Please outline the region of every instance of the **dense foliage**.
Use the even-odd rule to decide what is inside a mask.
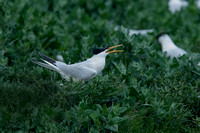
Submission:
[[[187,8],[172,15],[168,10],[167,1],[147,0],[129,0],[125,1],[119,0],[109,0],[107,1],[99,0],[0,0],[0,115],[0,132],[97,132],[196,132],[200,132],[200,68],[196,65],[200,60],[199,51],[200,53],[200,14],[193,0]],[[125,52],[113,54],[109,55],[106,60],[106,66],[101,75],[84,83],[80,82],[67,82],[61,78],[59,74],[43,68],[32,63],[31,60],[39,59],[39,51],[55,59],[57,54],[61,54],[66,62],[72,63],[82,61],[92,56],[91,51],[92,48],[113,46],[118,44],[123,44]],[[163,31],[168,32],[178,46],[190,53],[180,58],[171,60],[166,54],[161,52],[161,48],[156,39],[156,35]],[[155,29],[155,32],[146,36],[135,35],[129,36],[122,26],[119,31],[114,31],[115,25],[122,25],[127,28],[140,29]]]

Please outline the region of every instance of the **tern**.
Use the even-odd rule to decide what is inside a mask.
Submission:
[[[64,61],[63,56],[60,54],[59,54],[56,56],[57,60],[58,60],[62,62]]]
[[[54,59],[50,58],[45,55],[41,53],[39,53],[42,58],[41,60],[44,62],[34,61],[32,62],[41,66],[51,70],[56,71],[65,79],[68,81],[70,81],[70,76],[73,80],[74,81],[85,81],[93,78],[99,74],[104,69],[105,65],[105,60],[107,55],[111,53],[122,52],[124,51],[122,50],[109,51],[112,49],[124,45],[117,45],[112,47],[106,48],[102,48],[94,49],[93,52],[94,55],[90,58],[85,61],[79,63],[71,64],[65,64],[64,62],[60,61],[55,61]]]
[[[188,6],[188,2],[184,0],[169,0],[168,5],[169,7],[169,11],[170,9],[171,13],[175,13],[176,11],[180,11],[182,7],[187,7]]]
[[[199,9],[200,7],[200,0],[196,0],[196,4]]]
[[[148,35],[146,34],[151,33],[155,31],[152,29],[144,29],[140,30],[130,29],[124,28],[125,32],[129,31],[127,32],[129,32],[129,36],[132,36],[133,34],[138,35]],[[113,29],[116,31],[120,30],[119,29],[119,26],[117,26]]]
[[[171,59],[180,57],[181,56],[185,54],[186,54],[188,53],[184,50],[175,45],[175,44],[172,40],[167,33],[162,33],[158,35],[157,38],[159,43],[161,44],[162,48],[162,52],[166,52],[167,53],[167,57],[168,55]],[[197,66],[200,66],[200,62],[199,62]]]
[[[169,56],[170,56],[172,60],[174,57],[177,58],[185,54],[186,54],[188,53],[184,50],[175,45],[175,44],[169,36],[169,35],[165,33],[161,33],[161,34],[157,36],[158,42],[161,44],[162,48],[162,52],[166,52],[168,57]]]

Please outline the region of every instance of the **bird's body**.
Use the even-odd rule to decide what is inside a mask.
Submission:
[[[176,58],[181,56],[185,54],[187,54],[183,49],[176,47],[178,48],[174,49],[166,50],[167,54],[167,56],[171,56],[169,57],[173,58],[175,57]],[[165,52],[164,50],[163,52]]]
[[[132,36],[134,34],[139,35],[137,34],[143,35],[147,35],[148,33],[152,33],[153,31],[153,29],[146,29],[138,30],[130,29],[129,34],[129,36]]]
[[[146,34],[151,33],[155,30],[151,29],[144,29],[140,30],[130,29],[124,28],[125,32],[129,31],[127,32],[129,32],[129,36],[131,36],[135,34],[136,35],[148,35]],[[117,26],[113,29],[116,31],[120,30],[119,29],[119,26]]]
[[[184,7],[188,6],[188,2],[184,0],[169,0],[168,4],[169,8],[169,10],[173,13],[177,12],[175,11],[180,11],[182,7]]]
[[[105,62],[106,56],[110,53],[118,52],[122,52],[122,50],[114,51],[110,51],[109,53],[108,49],[109,50],[122,45],[116,45],[118,46],[111,47],[107,49],[102,49],[97,51],[98,54],[95,54],[90,58],[85,61],[79,63],[71,64],[65,64],[65,63],[60,61],[56,61],[48,57],[41,53],[40,54],[43,59],[42,59],[45,63],[40,62],[36,61],[32,61],[35,63],[46,68],[56,71],[61,74],[62,77],[68,81],[70,80],[70,76],[74,81],[80,81],[78,80],[85,81],[91,79],[97,75],[103,70],[105,66]]]
[[[184,50],[175,45],[175,44],[169,36],[168,34],[163,33],[158,36],[158,41],[161,45],[162,47],[162,51],[167,53],[167,56],[170,56],[171,58],[175,58],[173,57],[177,58],[185,54],[186,54],[188,53]]]

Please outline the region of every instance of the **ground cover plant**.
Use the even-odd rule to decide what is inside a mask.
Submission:
[[[168,11],[167,1],[145,0],[131,1],[111,0],[107,1],[99,0],[75,0],[71,1],[63,0],[17,0],[12,0],[4,1],[0,0],[0,115],[0,132],[7,132],[105,132],[200,132],[200,68],[196,65],[200,60],[200,28],[199,24],[200,20],[200,14],[193,0],[191,0],[189,6],[179,12],[172,14]],[[64,58],[65,62],[75,63],[86,59],[92,56],[91,51],[92,48],[112,46],[123,43],[125,52],[113,54],[107,57],[106,62],[106,67],[100,75],[84,83],[80,82],[67,82],[61,78],[59,74],[43,68],[32,63],[31,60],[39,59],[38,52],[41,52],[55,59],[57,54],[61,54]],[[161,32],[168,32],[177,45],[186,50],[189,54],[176,59],[171,60],[166,54],[161,52],[161,48],[156,39],[156,35]],[[156,31],[146,36],[134,35],[130,37],[123,27],[138,29],[149,29],[153,28]],[[115,25],[123,25],[119,31],[114,31]],[[62,82],[63,86],[59,86]]]

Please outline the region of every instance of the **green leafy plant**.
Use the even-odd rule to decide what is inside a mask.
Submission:
[[[75,0],[71,1],[61,0],[34,0],[0,1],[0,132],[7,132],[109,132],[200,132],[200,122],[199,118],[200,110],[200,69],[197,65],[200,60],[200,40],[198,36],[200,31],[199,22],[199,9],[195,6],[194,1],[190,1],[189,6],[179,12],[172,14],[168,11],[167,1],[127,0],[128,1],[114,0],[105,1],[101,0]],[[85,60],[92,56],[91,49],[99,47],[108,47],[119,44],[123,44],[125,53],[111,54],[106,59],[106,66],[102,73],[96,77],[84,83],[80,82],[67,82],[56,73],[33,64],[31,61],[39,58],[38,52],[41,52],[55,59],[58,54],[62,55],[66,63],[73,63]],[[186,50],[189,54],[183,56],[178,59],[171,60],[166,54],[161,52],[161,48],[156,39],[157,34],[163,32],[168,32],[177,45]],[[129,36],[124,27],[136,29],[154,29],[154,33],[148,34],[147,36],[135,35]],[[114,26],[120,26],[119,31],[114,31]]]

